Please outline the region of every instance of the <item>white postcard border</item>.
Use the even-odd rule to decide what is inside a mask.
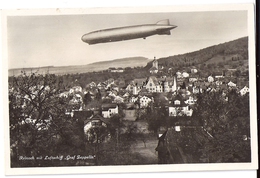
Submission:
[[[105,8],[72,9],[45,9],[33,10],[29,9],[27,10],[2,10],[2,23],[3,51],[3,87],[4,116],[5,148],[5,167],[6,175],[20,175],[43,174],[70,174],[93,173],[117,173],[140,172],[162,172],[185,171],[197,171],[220,170],[242,170],[257,169],[258,167],[257,137],[256,94],[256,72],[255,61],[256,63],[255,54],[255,16],[253,4],[230,4],[221,5],[204,5],[182,6],[171,6],[149,7]],[[139,13],[172,12],[210,11],[226,11],[229,10],[244,10],[248,12],[248,23],[249,45],[249,68],[250,108],[251,146],[252,163],[224,163],[216,164],[212,163],[206,164],[188,164],[154,165],[130,166],[103,166],[75,167],[27,168],[10,168],[9,120],[8,113],[8,85],[7,81],[8,77],[7,64],[8,64],[7,47],[7,38],[6,34],[8,33],[7,29],[6,20],[7,16],[19,16],[24,15],[28,16],[33,15],[62,15],[83,14],[132,13]]]

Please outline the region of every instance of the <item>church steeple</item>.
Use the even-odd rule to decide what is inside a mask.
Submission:
[[[153,68],[154,66],[157,70],[158,68],[158,62],[155,56],[153,62]]]
[[[152,62],[152,66],[149,70],[151,74],[154,74],[158,72],[158,62],[154,56],[154,60]]]

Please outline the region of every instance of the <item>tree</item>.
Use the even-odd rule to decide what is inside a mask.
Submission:
[[[45,164],[51,166],[50,162],[44,162],[40,160],[36,160],[27,162],[19,161],[19,156],[34,156],[34,157],[46,155],[56,155],[68,152],[72,149],[76,150],[77,149],[81,150],[84,145],[80,138],[80,133],[74,134],[80,130],[77,127],[77,123],[72,122],[71,118],[64,114],[68,108],[69,110],[68,99],[60,97],[59,95],[63,90],[63,81],[58,79],[55,75],[50,74],[42,75],[33,73],[28,75],[24,71],[20,76],[12,78],[9,83],[9,110],[10,132],[11,158],[11,167],[36,166],[42,166]]]
[[[101,94],[100,89],[97,89],[97,92],[95,98],[97,101],[100,101],[102,97]],[[89,99],[89,98],[88,97],[88,99]]]
[[[249,96],[240,96],[236,91],[232,90],[224,94],[222,91],[218,92],[206,92],[199,94],[194,113],[197,117],[201,118],[203,126],[214,138],[207,141],[204,146],[203,152],[208,155],[209,162],[250,162],[251,158],[250,142],[248,139],[250,136],[250,128],[249,105]]]
[[[90,92],[88,92],[84,95],[83,102],[83,103],[87,106],[92,100]]]

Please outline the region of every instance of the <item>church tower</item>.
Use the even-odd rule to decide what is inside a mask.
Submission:
[[[153,64],[153,68],[154,66],[157,70],[158,68],[158,60],[157,62],[156,57],[154,57]]]
[[[149,70],[151,74],[154,74],[158,73],[158,62],[154,56],[154,59],[152,63],[152,66]]]

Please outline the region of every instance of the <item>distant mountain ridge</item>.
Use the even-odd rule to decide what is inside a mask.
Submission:
[[[47,66],[35,68],[25,68],[9,69],[8,74],[9,72],[9,76],[13,76],[12,75],[16,76],[22,73],[20,72],[23,71],[30,73],[31,72],[36,72],[36,71],[41,74],[49,73],[53,74],[62,75],[67,74],[84,73],[89,72],[106,70],[111,67],[119,68],[120,67],[124,68],[129,67],[141,67],[146,66],[149,61],[151,61],[150,59],[143,57],[130,57],[126,58],[116,59],[114,60],[97,62],[85,65],[65,66]]]

